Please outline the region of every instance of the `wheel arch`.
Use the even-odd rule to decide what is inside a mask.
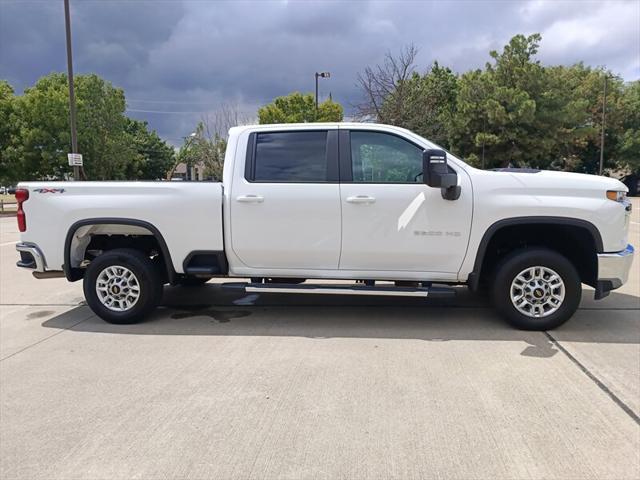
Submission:
[[[70,281],[76,281],[82,278],[82,269],[72,265],[71,253],[74,236],[79,229],[89,226],[105,225],[138,227],[147,230],[156,240],[161,251],[164,260],[167,276],[170,283],[175,283],[177,275],[173,265],[170,253],[165,240],[160,231],[152,224],[143,220],[127,218],[100,217],[80,220],[72,224],[69,228],[66,235],[64,245],[64,259],[63,270],[66,278]]]
[[[486,230],[479,244],[472,272],[469,274],[468,283],[471,290],[477,290],[483,274],[486,270],[485,261],[487,258],[487,253],[492,240],[496,239],[500,232],[504,232],[508,229],[515,229],[517,232],[517,227],[557,227],[569,227],[586,233],[593,242],[595,250],[594,254],[603,252],[603,243],[601,235],[597,227],[590,222],[582,219],[566,217],[540,216],[538,217],[515,217],[503,219],[495,222]]]

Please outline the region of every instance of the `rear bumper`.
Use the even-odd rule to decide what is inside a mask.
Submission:
[[[605,297],[610,291],[618,288],[627,282],[634,255],[634,250],[633,246],[629,244],[625,250],[619,252],[598,254],[598,275],[595,298],[598,299]]]
[[[20,260],[15,264],[19,267],[29,269],[35,272],[45,272],[46,268],[45,258],[38,246],[32,243],[19,243],[16,245],[16,249],[20,254]]]

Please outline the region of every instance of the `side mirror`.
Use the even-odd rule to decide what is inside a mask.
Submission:
[[[447,156],[445,150],[432,149],[423,151],[423,178],[426,185],[436,188],[441,188],[442,198],[449,200],[455,200],[459,198],[461,189],[457,184],[457,175],[455,172],[451,173],[447,165]]]

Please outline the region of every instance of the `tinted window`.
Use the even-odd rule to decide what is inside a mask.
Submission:
[[[351,154],[353,174],[353,181],[363,183],[422,183],[422,149],[407,141],[397,136],[378,132],[367,132],[351,131]]]
[[[255,164],[255,173],[254,180],[261,182],[327,182],[327,132],[310,131],[304,132],[258,133],[256,139]]]

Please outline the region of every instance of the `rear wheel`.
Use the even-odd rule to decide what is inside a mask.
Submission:
[[[137,322],[143,319],[145,315],[158,305],[162,296],[162,281],[160,273],[153,261],[138,250],[130,249],[115,249],[106,252],[94,259],[88,266],[84,279],[84,293],[88,304],[95,314],[109,323],[120,324],[128,324]]]
[[[528,330],[547,330],[555,328],[567,321],[577,310],[581,297],[581,284],[579,275],[572,263],[563,256],[549,249],[536,248],[532,249],[516,251],[506,257],[496,269],[493,285],[493,300],[498,311],[506,318],[509,323],[517,328]]]

